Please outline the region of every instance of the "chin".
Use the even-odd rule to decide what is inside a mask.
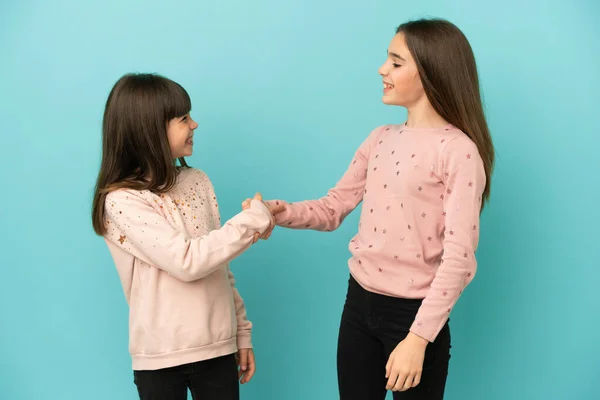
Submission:
[[[387,105],[391,105],[396,106],[406,107],[404,102],[398,100],[393,98],[390,98],[386,96],[385,95],[382,99],[382,102]]]
[[[396,105],[396,102],[392,99],[386,96],[383,96],[382,98],[382,102],[387,105]]]
[[[182,158],[184,157],[188,157],[192,155],[193,151],[185,151],[180,153],[179,153],[173,156],[174,159]]]

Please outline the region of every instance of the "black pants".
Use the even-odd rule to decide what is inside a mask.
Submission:
[[[134,380],[141,400],[187,400],[187,392],[189,387],[194,400],[239,400],[239,392],[238,371],[235,354],[222,357],[158,370],[134,371]]]
[[[386,392],[385,366],[392,351],[407,335],[421,304],[422,300],[394,298],[366,291],[351,276],[339,332],[337,362],[338,368],[338,383],[341,400],[384,400]],[[448,324],[446,324],[433,343],[427,345],[421,381],[419,385],[404,392],[394,392],[394,400],[443,400],[450,355],[450,333]]]

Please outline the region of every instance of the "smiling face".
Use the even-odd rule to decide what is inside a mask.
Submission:
[[[426,96],[416,64],[406,44],[405,38],[403,33],[398,33],[392,39],[387,52],[388,56],[386,61],[379,69],[379,73],[383,79],[384,88],[382,101],[386,104],[391,105],[396,105],[409,108],[418,103]]]
[[[193,152],[193,140],[194,130],[199,126],[191,117],[189,113],[181,117],[177,117],[170,120],[167,125],[167,136],[173,159],[189,156],[191,156]]]

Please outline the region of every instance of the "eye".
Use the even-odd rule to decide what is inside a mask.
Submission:
[[[392,64],[394,68],[402,67],[401,66],[401,65],[394,63]]]
[[[185,116],[182,118],[182,122],[186,122],[187,120],[187,116]]]

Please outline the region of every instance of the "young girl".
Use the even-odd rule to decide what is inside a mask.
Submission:
[[[130,310],[129,331],[135,383],[141,399],[186,400],[188,387],[194,399],[221,400],[239,399],[238,379],[245,383],[252,379],[255,369],[251,340],[252,324],[247,320],[244,302],[238,293],[228,262],[247,249],[261,234],[264,239],[269,235],[277,208],[267,208],[257,193],[249,208],[221,225],[217,202],[210,180],[204,173],[187,166],[184,157],[192,155],[194,130],[199,126],[190,116],[191,104],[188,94],[179,84],[160,76],[147,74],[131,74],[123,77],[116,83],[107,100],[103,123],[103,154],[93,202],[92,220],[95,232],[104,237],[116,265]]]
[[[385,399],[386,389],[395,391],[393,399],[436,400],[443,398],[450,354],[449,315],[462,292],[473,278],[476,268],[475,251],[478,243],[480,210],[490,194],[490,178],[494,161],[494,150],[482,108],[475,60],[470,45],[461,31],[451,23],[440,20],[418,20],[400,25],[389,46],[386,61],[378,71],[383,79],[383,103],[406,107],[409,115],[405,123],[380,127],[374,130],[360,146],[343,178],[321,199],[288,204],[278,199],[271,203],[285,206],[285,211],[276,215],[276,223],[282,227],[333,231],[362,200],[363,204],[358,232],[348,245],[352,255],[348,263],[351,275],[339,332],[338,353],[338,380],[341,400]]]

